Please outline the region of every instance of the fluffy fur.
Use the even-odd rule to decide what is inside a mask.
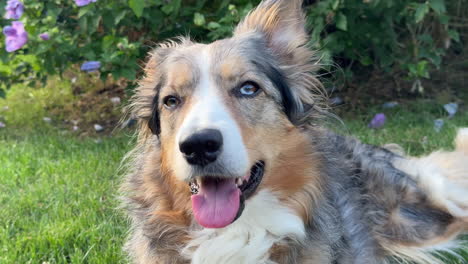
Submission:
[[[275,195],[263,189],[254,197],[253,197],[241,218],[228,227],[221,229],[206,229],[194,232],[194,237],[186,246],[184,250],[184,255],[194,263],[198,264],[203,263],[224,263],[228,264],[247,263],[257,263],[261,264],[272,263],[270,260],[270,249],[273,245],[286,239],[299,240],[303,240],[305,236],[304,226],[302,220],[289,208],[281,205],[279,201]]]
[[[318,64],[306,43],[305,21],[299,0],[265,0],[240,23],[232,37],[209,44],[194,43],[187,39],[164,43],[151,52],[145,68],[146,75],[141,81],[130,107],[131,113],[139,119],[138,145],[126,158],[127,174],[122,190],[132,225],[126,250],[134,263],[148,264],[163,263],[283,263],[358,264],[386,263],[393,259],[423,263],[440,263],[433,255],[438,250],[451,250],[462,245],[455,239],[468,229],[468,129],[459,130],[455,152],[436,152],[421,158],[405,157],[404,153],[364,144],[352,138],[340,136],[321,127],[325,107],[320,83],[315,76]],[[188,182],[200,177],[236,178],[249,173],[249,168],[260,160],[265,162],[263,179],[255,193],[245,201],[245,209],[236,221],[220,229],[204,228],[194,219]],[[190,134],[204,129],[218,129],[223,136],[225,145],[216,161],[202,168],[188,164],[179,150],[179,144]],[[239,88],[247,82],[257,84],[260,90],[254,97],[239,96]],[[177,96],[179,104],[173,108],[164,107],[165,98]],[[388,149],[399,150],[394,146]]]

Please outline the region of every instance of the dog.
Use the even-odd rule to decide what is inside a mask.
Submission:
[[[162,43],[150,53],[145,72],[130,105],[131,112],[138,120],[138,145],[126,157],[127,170],[122,190],[132,228],[125,249],[133,263],[145,264],[176,263],[218,263],[357,264],[390,263],[395,260],[422,263],[444,263],[433,255],[463,247],[463,241],[456,239],[468,229],[468,129],[459,130],[455,152],[438,152],[425,157],[407,157],[384,148],[365,144],[353,138],[342,136],[328,130],[322,125],[327,113],[325,101],[316,73],[320,66],[315,55],[306,45],[308,38],[305,28],[305,18],[299,0],[264,0],[235,28],[233,37],[206,44],[195,43],[186,38]]]

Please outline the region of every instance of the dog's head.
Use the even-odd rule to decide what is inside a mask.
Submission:
[[[317,104],[313,91],[321,86],[313,74],[317,66],[313,60],[313,54],[305,45],[307,41],[304,18],[299,0],[268,0],[263,2],[238,25],[232,37],[207,44],[194,43],[186,39],[162,44],[152,52],[145,68],[146,74],[139,87],[134,101],[135,113],[140,117],[143,133],[148,132],[146,136],[155,137],[161,152],[161,164],[168,177],[175,181],[190,183],[193,194],[191,200],[193,213],[198,223],[205,227],[216,228],[227,226],[238,218],[249,198],[260,188],[272,188],[284,193],[300,188],[302,180],[288,177],[293,172],[281,165],[286,160],[290,166],[301,169],[300,157],[303,153],[305,135],[300,128],[310,123],[310,117]]]

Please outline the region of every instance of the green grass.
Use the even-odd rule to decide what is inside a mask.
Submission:
[[[404,104],[394,108],[385,110],[380,107],[372,106],[366,112],[350,113],[346,113],[341,116],[344,124],[340,124],[337,121],[333,122],[333,127],[345,134],[351,135],[358,138],[364,142],[371,144],[381,145],[389,143],[396,143],[401,145],[411,155],[419,155],[439,149],[453,149],[453,142],[457,129],[461,127],[468,127],[468,109],[460,109],[454,118],[449,119],[442,105],[437,104],[431,101],[420,100],[420,101]],[[376,113],[386,113],[387,121],[382,129],[369,129],[367,125]],[[443,119],[445,123],[440,132],[436,132],[434,128],[434,119]]]
[[[117,205],[115,197],[119,181],[116,170],[123,155],[128,148],[127,138],[123,137],[104,139],[100,144],[91,139],[79,139],[60,135],[53,131],[44,132],[35,134],[17,136],[4,133],[0,133],[0,198],[1,211],[0,218],[0,263],[118,263],[122,260],[121,248],[126,226],[119,212],[115,209]]]
[[[96,143],[95,138],[79,138],[63,130],[44,123],[41,118],[47,115],[43,108],[52,104],[65,104],[68,97],[66,89],[61,96],[52,95],[51,92],[60,92],[61,89],[48,91],[25,88],[15,88],[6,100],[0,100],[0,109],[7,104],[11,108],[7,111],[0,112],[8,126],[0,131],[0,263],[125,263],[121,248],[126,235],[127,223],[117,207],[118,186],[120,181],[117,171],[121,158],[130,149],[132,140],[128,136],[119,134],[103,138],[102,142]],[[453,119],[447,120],[441,106],[419,102],[386,111],[389,120],[384,129],[372,130],[365,127],[372,115],[380,111],[378,107],[371,108],[368,112],[349,114],[344,118],[346,126],[336,125],[337,129],[356,136],[366,142],[374,144],[381,144],[390,142],[399,143],[412,154],[421,154],[440,148],[451,148],[453,137],[457,127],[468,126],[468,112],[461,112]],[[433,122],[435,118],[446,118],[446,126],[439,134],[433,131]]]
[[[123,263],[124,258],[121,249],[127,229],[126,220],[118,209],[117,190],[121,180],[117,173],[121,158],[130,148],[131,138],[121,133],[111,137],[93,138],[79,138],[56,121],[51,124],[45,123],[42,118],[49,115],[45,109],[55,106],[61,106],[72,101],[69,84],[57,81],[50,89],[37,89],[21,87],[13,87],[6,100],[0,99],[0,120],[8,126],[0,131],[0,263],[107,263]],[[9,106],[9,110],[1,110],[5,106]]]
[[[51,80],[46,89],[40,89],[28,87],[24,87],[20,85],[15,86],[8,92],[7,99],[0,99],[0,116],[4,117],[0,119],[0,121],[6,122],[9,127],[15,127],[23,131],[27,130],[31,132],[38,127],[44,127],[43,117],[51,117],[47,109],[53,108],[58,109],[63,108],[73,100],[73,96],[69,82],[56,80]],[[4,110],[3,107],[8,107],[8,110]]]

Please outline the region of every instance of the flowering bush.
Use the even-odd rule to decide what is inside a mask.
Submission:
[[[127,0],[123,1],[105,0],[50,0],[46,1],[26,0],[0,1],[0,14],[4,19],[0,21],[3,34],[0,38],[0,89],[5,88],[16,82],[26,82],[34,84],[38,81],[44,81],[48,75],[59,74],[74,65],[80,65],[83,71],[98,71],[101,77],[106,78],[110,75],[117,79],[123,77],[130,81],[135,79],[147,52],[156,42],[179,35],[189,35],[199,41],[210,41],[230,35],[233,27],[260,0]],[[444,52],[444,43],[459,39],[458,34],[448,27],[449,18],[444,0],[421,1],[417,0],[322,0],[318,1],[308,1],[307,13],[312,35],[311,47],[320,50],[325,64],[330,64],[332,58],[337,57],[352,73],[355,65],[380,68],[388,72],[399,70],[406,71],[409,79],[429,78],[428,69],[439,66]],[[442,41],[428,29],[436,27],[446,35]]]
[[[178,35],[190,35],[199,40],[213,39],[225,36],[229,33],[233,24],[253,6],[251,1],[241,0],[229,1],[189,1],[183,4],[181,0],[154,0],[150,1],[142,0],[115,1],[111,0],[53,0],[47,1],[25,0],[9,0],[8,4],[4,1],[0,1],[0,16],[6,19],[0,20],[0,27],[4,33],[0,37],[0,89],[5,88],[16,82],[26,82],[32,84],[45,80],[48,75],[59,74],[74,65],[80,65],[84,71],[94,71],[99,69],[100,77],[105,78],[111,75],[116,79],[123,77],[131,81],[135,79],[147,52],[156,42]],[[99,62],[99,67],[95,68],[96,63],[89,68],[89,64],[83,65],[87,61]],[[200,16],[206,16],[206,24],[199,21]],[[25,27],[23,32],[19,23]]]

